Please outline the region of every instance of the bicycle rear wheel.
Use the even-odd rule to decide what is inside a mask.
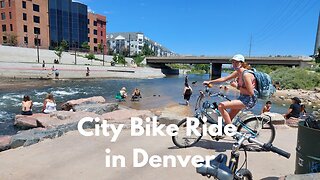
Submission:
[[[177,124],[178,128],[177,134],[176,136],[172,136],[172,140],[175,145],[180,148],[185,148],[193,146],[196,143],[202,138],[203,133],[202,132],[202,128],[203,124],[200,120],[198,128],[196,128],[198,132],[200,132],[201,135],[199,136],[193,133],[193,131],[191,131],[191,135],[189,136],[187,136],[187,120],[186,118],[182,120]]]
[[[239,126],[237,130],[239,132],[241,132],[252,135],[254,137],[259,141],[263,142],[264,143],[271,143],[274,141],[275,135],[275,129],[272,123],[271,124],[271,120],[260,117],[253,117],[246,120],[242,123]]]

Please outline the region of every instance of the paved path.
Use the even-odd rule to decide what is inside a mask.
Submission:
[[[47,140],[31,146],[7,151],[0,153],[0,179],[95,179],[120,180],[124,179],[141,180],[152,179],[156,180],[169,179],[181,179],[185,180],[204,179],[208,179],[195,173],[195,169],[190,163],[184,168],[179,165],[175,168],[167,168],[163,167],[157,168],[153,168],[149,165],[139,168],[133,168],[133,163],[132,154],[134,148],[140,148],[145,150],[149,156],[158,155],[162,157],[166,155],[180,156],[184,157],[188,155],[199,155],[204,156],[222,152],[229,154],[233,142],[231,139],[218,142],[209,139],[199,142],[196,147],[184,149],[176,149],[173,145],[169,136],[165,137],[144,137],[130,137],[130,130],[125,130],[121,134],[116,143],[110,143],[110,137],[98,136],[100,137],[85,137],[81,135],[76,131],[67,134],[62,137],[52,140]],[[288,174],[293,174],[295,165],[295,152],[297,129],[287,128],[281,128],[277,130],[275,145],[292,153],[289,160],[270,152],[248,152],[248,158],[249,164],[248,168],[252,171],[255,179],[274,179],[271,177],[277,177]],[[126,159],[126,168],[113,168],[107,167],[105,162],[107,153],[105,151],[108,147],[111,151],[111,155],[123,155]],[[240,156],[243,157],[243,152]]]

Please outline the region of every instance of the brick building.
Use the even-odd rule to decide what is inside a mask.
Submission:
[[[4,44],[11,45],[29,47],[36,47],[38,39],[40,49],[41,48],[49,48],[49,32],[48,9],[48,0],[0,0],[0,23],[1,27],[0,32],[0,44]]]
[[[107,51],[106,44],[107,43],[106,38],[106,17],[101,15],[88,12],[88,44],[90,47],[90,51],[97,52],[101,53],[98,47],[99,42],[103,47],[106,54]]]

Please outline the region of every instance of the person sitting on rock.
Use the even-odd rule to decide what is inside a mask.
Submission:
[[[21,114],[24,115],[31,115],[33,114],[32,111],[33,102],[31,101],[29,96],[27,95],[26,94],[23,98],[22,105],[22,110]]]
[[[262,114],[266,112],[270,112],[272,103],[270,102],[272,101],[267,101],[264,107],[262,108],[261,113]]]
[[[291,99],[292,101],[292,103],[289,108],[287,114],[284,114],[284,118],[287,119],[292,118],[290,117],[298,118],[300,117],[301,107],[300,103],[301,103],[300,99],[297,97],[295,97]]]
[[[56,104],[52,94],[48,94],[46,97],[46,99],[44,101],[42,111],[43,113],[48,114],[52,112],[56,111]]]
[[[135,101],[140,99],[138,98],[142,98],[140,90],[137,88],[135,88],[134,92],[133,90],[131,101]]]

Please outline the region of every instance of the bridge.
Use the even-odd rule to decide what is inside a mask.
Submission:
[[[232,57],[221,56],[221,57],[217,56],[211,57],[186,56],[185,56],[172,56],[168,57],[146,57],[146,63],[152,67],[165,69],[168,68],[165,64],[211,64],[211,70],[210,74],[215,78],[217,77],[221,77],[222,64],[231,64],[230,60]],[[312,58],[299,56],[300,57],[246,57],[246,62],[252,65],[281,65],[294,67],[295,66],[305,67],[309,65],[307,64],[312,61]]]

